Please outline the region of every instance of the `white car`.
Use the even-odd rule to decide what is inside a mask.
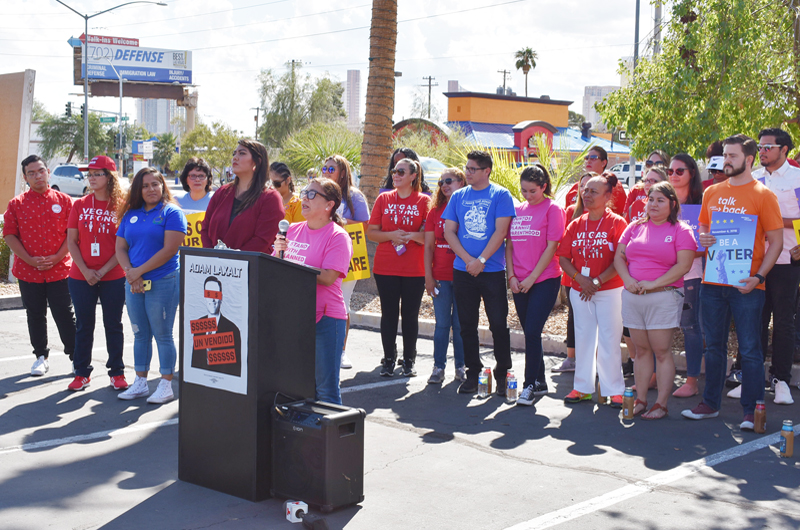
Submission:
[[[623,182],[623,184],[627,184],[628,188],[642,180],[643,176],[642,172],[643,170],[643,164],[639,162],[636,163],[635,182],[633,183],[630,182],[630,162],[615,164],[610,170],[612,172],[616,174],[619,180]]]
[[[448,167],[444,164],[435,158],[421,156],[419,160],[423,170],[425,182],[426,182],[432,191],[435,191],[442,173]]]
[[[50,187],[55,190],[65,193],[72,196],[83,196],[88,188],[88,181],[85,171],[73,164],[64,164],[59,166],[52,170],[50,180]]]

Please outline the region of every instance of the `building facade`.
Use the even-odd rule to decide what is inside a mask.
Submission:
[[[360,94],[360,70],[347,70],[346,96],[345,107],[347,115],[347,126],[350,131],[357,132],[361,129]]]

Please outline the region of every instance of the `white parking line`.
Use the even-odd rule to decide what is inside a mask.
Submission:
[[[0,358],[0,362],[16,361],[21,360],[29,359],[36,360],[32,355],[27,355],[23,356],[19,356],[9,357]]]
[[[659,473],[648,479],[618,489],[580,503],[557,510],[507,528],[506,530],[521,530],[544,529],[558,525],[601,510],[618,503],[652,491],[659,487],[682,479],[700,471],[748,454],[778,443],[780,439],[780,432],[726,450],[692,462],[685,463],[670,470]]]

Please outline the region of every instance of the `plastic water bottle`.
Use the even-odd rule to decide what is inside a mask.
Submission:
[[[507,373],[506,382],[507,386],[506,391],[506,398],[507,402],[511,403],[516,402],[518,395],[518,385],[516,377],[513,370],[509,370]]]
[[[766,413],[765,402],[762,400],[757,400],[754,415],[754,430],[756,433],[763,434],[766,432]]]
[[[791,420],[784,420],[780,434],[781,438],[780,443],[780,456],[786,458],[791,458],[793,454],[794,435],[793,424]]]
[[[623,418],[629,420],[634,419],[634,403],[635,403],[633,391],[631,387],[627,387],[624,392],[623,397]]]
[[[478,387],[477,396],[480,398],[486,398],[488,395],[488,389],[489,381],[487,377],[486,371],[482,371],[479,376],[478,381]]]
[[[486,375],[487,379],[487,395],[491,395],[493,391],[493,377],[492,370],[487,367],[483,369],[483,373]]]

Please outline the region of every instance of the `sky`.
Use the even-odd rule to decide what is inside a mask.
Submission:
[[[529,46],[538,53],[537,67],[528,75],[528,93],[532,98],[547,94],[553,99],[573,101],[570,110],[581,112],[585,85],[619,85],[618,59],[633,56],[635,0],[442,0],[399,0],[396,70],[403,73],[396,81],[395,122],[411,116],[412,100],[428,75],[434,77],[433,102],[446,117],[448,80],[458,80],[463,90],[493,93],[503,82],[502,69],[512,72],[505,82],[520,96],[524,95],[524,75],[514,67],[514,52]],[[261,69],[273,69],[278,75],[286,71],[286,61],[302,61],[304,71],[315,77],[326,75],[345,83],[348,69],[361,69],[361,113],[363,118],[368,75],[370,0],[165,0],[167,7],[145,4],[129,5],[89,20],[90,34],[139,39],[141,47],[193,51],[193,80],[198,92],[198,117],[206,123],[220,121],[250,136],[254,130],[254,107],[259,106],[257,77]],[[3,0],[3,15],[0,24],[0,73],[36,70],[35,96],[51,113],[62,114],[69,100],[80,110],[82,86],[73,86],[72,51],[67,39],[83,34],[84,20],[54,0]],[[126,1],[63,0],[78,12],[91,14]],[[652,33],[653,8],[643,0],[640,23],[642,41]],[[118,112],[119,98],[90,98],[90,108]],[[135,100],[126,97],[123,110],[135,119]]]

